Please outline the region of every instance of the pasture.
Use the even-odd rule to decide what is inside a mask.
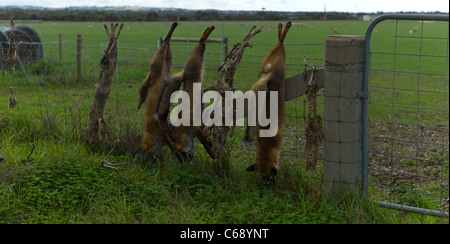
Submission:
[[[256,144],[243,142],[244,127],[237,127],[226,148],[225,167],[218,170],[200,144],[196,143],[194,158],[190,163],[180,164],[166,147],[163,160],[154,160],[142,154],[134,154],[140,145],[145,112],[137,110],[139,88],[148,71],[149,61],[156,49],[159,38],[164,36],[172,23],[126,23],[118,40],[118,67],[105,112],[108,134],[99,144],[88,145],[84,137],[90,105],[99,73],[99,61],[108,39],[101,23],[44,22],[30,24],[44,42],[44,60],[26,68],[30,84],[21,70],[6,70],[5,76],[0,76],[0,154],[5,158],[0,164],[0,223],[448,223],[448,219],[443,219],[382,209],[367,201],[358,193],[349,193],[336,197],[325,195],[322,189],[323,168],[321,159],[313,171],[303,170],[305,109],[304,96],[287,103],[287,121],[284,127],[283,142],[276,188],[263,186],[258,175],[245,172],[245,168],[253,163]],[[255,46],[247,48],[236,74],[236,87],[245,92],[256,82],[260,63],[269,50],[277,43],[276,22],[180,22],[173,37],[198,38],[206,27],[212,24],[217,26],[209,38],[228,38],[230,46],[241,40],[254,24],[264,30],[249,41]],[[331,31],[335,27],[342,35],[364,35],[369,23],[360,21],[295,22],[286,38],[287,64],[287,78],[304,70],[302,57],[307,56],[307,62],[323,68],[325,36],[336,34]],[[425,124],[432,126],[446,125],[448,134],[448,65],[430,57],[425,69],[431,73],[441,73],[446,68],[447,79],[422,78],[421,88],[444,92],[421,97],[420,107],[428,107],[443,103],[443,111],[437,111],[431,116],[423,116]],[[220,44],[210,44],[206,46],[204,88],[214,84],[223,53]],[[373,35],[374,50],[392,52],[382,48],[392,46],[393,22],[388,22]],[[196,43],[172,43],[173,55],[172,73],[180,71],[185,60]],[[76,34],[83,34],[83,79],[76,78]],[[383,105],[375,105],[370,115],[372,120],[389,120],[392,116]],[[112,163],[130,163],[115,171],[98,166],[112,148],[114,153],[107,160]],[[448,24],[426,23],[430,35],[441,36],[447,32]],[[392,62],[381,54],[373,57],[374,64],[381,70],[390,69]],[[398,66],[407,70],[417,70],[414,58],[396,60]],[[378,70],[372,79],[372,85],[383,87],[387,72]],[[402,97],[406,104],[416,103],[417,93],[405,91],[396,96]],[[8,109],[9,99],[8,87],[14,87],[18,105],[13,109]],[[396,28],[405,35],[419,24],[406,21]],[[374,103],[381,103],[393,95],[383,90],[372,98]],[[402,45],[402,52],[416,53],[417,44]],[[319,91],[317,112],[323,116],[323,97]],[[398,86],[410,87],[406,76],[399,77]],[[62,60],[59,60],[58,34],[62,34]],[[448,190],[448,163],[442,169]],[[429,52],[442,55],[442,50],[435,50],[430,42]],[[443,157],[448,162],[448,135]],[[406,116],[404,123],[413,123],[417,117]],[[410,113],[409,107],[394,113]],[[389,128],[381,128],[382,133],[389,133]],[[382,150],[384,146],[381,142],[376,148]],[[383,194],[376,191],[376,198]],[[379,129],[375,123],[371,129]]]

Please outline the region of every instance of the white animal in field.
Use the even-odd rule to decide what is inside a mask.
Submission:
[[[415,27],[411,30],[409,30],[409,33],[412,34],[417,32],[417,27]]]

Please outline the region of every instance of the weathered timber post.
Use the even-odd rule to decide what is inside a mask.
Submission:
[[[361,189],[362,183],[362,95],[364,60],[364,49],[365,41],[363,36],[328,36],[325,41],[324,108],[324,192],[338,193],[342,190],[346,190]]]
[[[120,34],[123,24],[121,24],[116,35],[115,32],[118,25],[111,23],[111,27],[109,32],[106,25],[104,25],[105,30],[108,36],[109,40],[107,45],[100,60],[100,75],[98,83],[96,85],[96,90],[94,94],[93,102],[91,106],[89,117],[89,123],[86,132],[87,142],[92,143],[98,136],[101,140],[100,131],[101,125],[105,125],[105,122],[103,118],[103,112],[105,108],[107,100],[109,96],[110,92],[110,88],[116,67],[117,59],[117,40]]]
[[[59,34],[59,60],[62,61],[62,34]]]
[[[225,98],[225,91],[233,91],[235,88],[235,73],[242,58],[246,47],[252,47],[251,43],[249,42],[251,38],[261,32],[262,28],[257,29],[254,25],[247,34],[246,34],[241,42],[235,43],[232,49],[229,53],[225,53],[225,57],[221,66],[218,67],[219,74],[216,80],[216,85],[204,89],[205,92],[211,90],[219,92],[224,100]],[[233,133],[234,127],[232,129],[228,126],[213,126],[211,130],[212,137],[214,140],[212,149],[216,154],[217,159],[216,166],[216,172],[221,175],[220,169],[222,169],[224,165],[222,163],[222,155],[224,151],[228,136]],[[224,119],[226,115],[227,110],[223,102],[222,113]]]
[[[229,41],[227,37],[224,37],[222,40],[222,63],[226,62],[225,61],[225,57],[228,53],[229,45]]]
[[[81,34],[78,34],[77,37],[77,51],[76,55],[77,63],[77,78],[78,80],[82,79],[82,44],[83,38]]]

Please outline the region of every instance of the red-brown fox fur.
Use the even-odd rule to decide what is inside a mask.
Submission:
[[[159,49],[157,50],[150,63],[150,70],[147,76],[143,82],[140,89],[140,98],[138,108],[147,100],[144,131],[141,146],[147,153],[159,158],[161,154],[162,143],[163,141],[169,146],[172,151],[176,149],[174,144],[175,138],[175,134],[169,129],[168,125],[167,118],[163,118],[155,119],[153,116],[157,110],[158,103],[161,95],[162,88],[168,79],[171,68],[172,58],[172,54],[170,45],[170,41],[173,31],[178,26],[177,22],[174,22],[171,27]],[[178,159],[181,160],[180,156]]]
[[[163,117],[167,117],[170,105],[169,100],[171,93],[179,89],[182,82],[183,84],[183,90],[189,95],[190,101],[190,122],[189,126],[180,125],[180,126],[176,128],[176,139],[175,146],[182,155],[189,160],[193,158],[194,142],[195,137],[197,137],[203,145],[206,150],[212,158],[215,158],[214,153],[212,151],[212,143],[207,132],[203,124],[199,126],[193,126],[193,84],[197,83],[201,84],[203,79],[203,61],[206,44],[208,37],[215,28],[214,26],[210,26],[203,33],[196,48],[192,52],[186,61],[182,71],[171,76],[160,101],[158,112],[155,116],[156,118]]]
[[[265,58],[262,63],[259,74],[259,80],[251,87],[257,97],[258,91],[266,91],[266,110],[268,115],[270,102],[269,91],[278,91],[278,129],[276,135],[272,137],[262,137],[258,135],[258,143],[256,152],[255,163],[246,169],[248,172],[257,171],[265,184],[270,184],[272,179],[278,173],[277,169],[279,153],[281,149],[282,130],[285,116],[285,93],[284,82],[286,69],[285,60],[286,56],[284,44],[284,40],[288,31],[291,26],[291,22],[288,22],[283,33],[281,22],[278,26],[278,44]],[[247,127],[247,137],[254,137],[255,129],[258,133],[258,127]],[[264,129],[266,127],[260,127]]]

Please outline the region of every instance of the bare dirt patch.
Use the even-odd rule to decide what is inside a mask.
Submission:
[[[417,193],[425,195],[434,199],[433,201],[444,203],[445,207],[448,211],[449,173],[449,127],[429,127],[413,125],[373,122],[369,126],[370,133],[369,142],[369,185],[375,186],[381,192],[380,194],[388,198],[394,191],[401,192],[398,194]]]

